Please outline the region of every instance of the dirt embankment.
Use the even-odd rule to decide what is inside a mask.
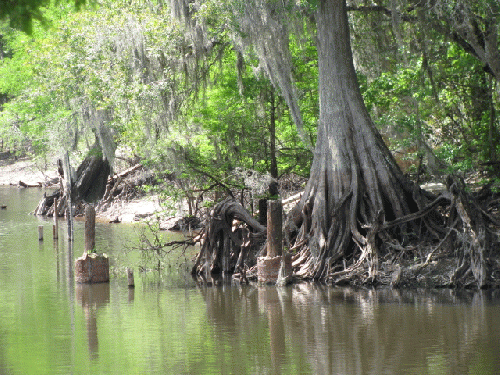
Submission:
[[[26,158],[20,159],[11,158],[0,159],[0,185],[8,185],[17,186],[23,189],[23,184],[31,186],[38,185],[45,187],[53,186],[58,187],[57,183],[53,185],[58,180],[57,167],[55,162],[42,166],[34,161]],[[120,201],[114,202],[107,207],[106,210],[98,213],[99,218],[104,221],[133,222],[152,216],[156,213],[163,210],[160,204],[157,196],[151,195],[125,201]],[[171,217],[165,217],[163,225],[168,226],[178,218],[178,214]]]
[[[0,185],[19,185],[20,181],[29,185],[35,185],[40,183],[45,186],[47,184],[53,179],[57,177],[57,171],[55,165],[47,167],[41,165],[29,159],[15,159],[12,157],[4,159],[0,159]]]

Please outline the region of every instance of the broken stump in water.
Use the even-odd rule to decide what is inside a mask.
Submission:
[[[283,257],[284,261],[284,271],[285,277],[291,275],[292,271],[292,258],[290,254],[286,254],[282,256],[270,257],[257,257],[257,277],[259,283],[270,284],[275,284],[277,283],[281,265]]]
[[[75,279],[77,283],[96,283],[109,282],[109,259],[106,254],[84,253],[82,257],[76,259],[75,264]]]
[[[75,278],[77,283],[96,283],[109,282],[109,259],[106,254],[100,254],[94,253],[95,249],[95,208],[91,205],[87,205],[85,212],[85,250],[83,256],[79,258],[75,261]]]
[[[288,254],[282,255],[282,204],[281,200],[269,200],[267,203],[267,256],[257,258],[257,272],[258,282],[269,284],[276,284],[280,270],[282,259],[284,260],[284,274],[287,276],[291,274],[292,270],[292,265],[291,256]]]

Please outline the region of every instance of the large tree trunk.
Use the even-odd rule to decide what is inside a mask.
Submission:
[[[492,284],[492,268],[487,263],[488,256],[493,254],[491,223],[499,224],[469,195],[465,193],[465,186],[456,178],[449,178],[449,192],[430,202],[430,195],[422,191],[405,178],[370,118],[362,98],[353,65],[345,0],[319,0],[317,13],[320,113],[317,142],[309,181],[301,201],[290,214],[284,231],[292,251],[296,251],[293,264],[296,275],[308,278],[328,280],[334,283],[353,282],[356,277],[362,282],[378,281],[381,255],[392,265],[385,267],[384,283],[398,285],[401,279],[400,262],[406,251],[417,259],[417,264],[406,265],[405,272],[407,279],[416,279],[420,272],[429,265],[430,260],[438,252],[446,253],[457,264],[449,280],[440,283],[444,285],[475,285],[481,288]],[[412,250],[403,247],[413,241]]]
[[[107,182],[111,169],[108,161],[100,156],[88,156],[81,163],[76,172],[76,180],[71,182],[71,199],[76,206],[75,215],[82,214],[84,207],[83,202],[92,203],[98,202],[103,196],[105,192]],[[51,215],[62,216],[65,211],[66,213],[67,199],[65,188],[54,192],[49,196],[44,195],[34,213],[35,215],[46,216],[53,216]],[[69,177],[64,175],[61,159],[59,160],[59,172],[61,181]],[[59,200],[57,208],[52,206],[55,198]]]
[[[72,187],[73,199],[78,200],[83,200],[86,202],[90,202],[94,203],[98,201],[103,197],[106,187],[108,177],[110,174],[111,169],[108,161],[100,156],[87,156],[77,169],[77,179]]]
[[[448,183],[449,191],[437,198],[423,191],[405,178],[370,118],[359,89],[352,56],[345,0],[319,0],[316,13],[319,73],[320,115],[317,140],[309,181],[300,202],[288,215],[284,233],[286,244],[293,256],[294,275],[305,278],[326,280],[334,283],[379,282],[396,286],[415,280],[420,276],[431,268],[438,271],[436,284],[443,286],[474,285],[481,287],[500,282],[491,276],[494,268],[500,274],[500,262],[492,263],[490,256],[494,255],[493,236],[488,225],[496,221],[465,192],[464,184],[458,179],[451,178]],[[220,258],[231,258],[230,243],[236,244],[242,257],[233,252],[233,258],[247,259],[251,248],[251,236],[236,237],[232,230],[232,222],[236,212],[247,226],[252,227],[242,208],[228,202],[221,202],[214,210],[205,230],[205,241],[196,263],[194,271],[199,273],[210,266],[212,271],[220,270]],[[447,271],[428,265],[439,255],[449,259]],[[236,268],[243,269],[240,259]]]
[[[371,226],[378,220],[391,220],[419,209],[412,196],[412,186],[404,177],[369,116],[360,92],[352,57],[345,0],[323,0],[318,3],[317,14],[320,114],[317,140],[310,178],[301,201],[292,213],[288,227],[296,244],[306,242],[310,255],[301,257],[301,275],[316,278],[323,278],[333,271],[332,267],[340,258],[350,256],[355,248],[367,249],[368,245],[366,226]]]

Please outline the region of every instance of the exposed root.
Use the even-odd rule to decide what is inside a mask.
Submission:
[[[491,261],[493,245],[498,239],[494,230],[497,222],[487,210],[487,203],[482,207],[467,193],[461,179],[451,178],[448,185],[450,190],[431,200],[422,193],[418,211],[385,222],[384,209],[370,215],[367,201],[355,199],[356,194],[353,190],[345,193],[333,208],[333,213],[326,236],[312,218],[314,195],[302,200],[289,214],[285,226],[285,243],[289,246],[295,278],[320,280],[339,285],[381,284],[396,287],[411,285],[458,287],[475,286],[481,288],[500,284],[500,273],[499,262]],[[255,274],[255,261],[265,241],[266,231],[246,210],[232,199],[227,199],[215,207],[203,232],[203,245],[193,268],[193,274],[224,273],[236,272],[241,282]],[[362,224],[360,220],[366,221],[371,217],[369,224]],[[364,204],[364,214],[359,213]],[[407,232],[417,228],[418,232]]]
[[[442,194],[416,212],[398,218],[388,222],[383,222],[383,211],[379,210],[372,220],[371,225],[359,225],[355,233],[340,224],[331,225],[325,244],[335,242],[334,249],[340,249],[335,252],[319,251],[317,258],[311,255],[310,242],[306,241],[306,237],[298,238],[292,249],[296,249],[293,265],[296,276],[308,279],[321,279],[333,284],[384,284],[396,287],[403,285],[418,285],[456,287],[472,287],[483,288],[500,285],[498,262],[492,260],[500,255],[494,250],[498,245],[498,221],[487,211],[488,203],[481,207],[471,194],[466,193],[464,182],[454,177],[450,177],[448,183],[448,191]],[[418,235],[404,232],[406,223],[412,223],[420,228]],[[347,238],[352,240],[347,248],[339,244]],[[336,209],[336,217],[342,219],[342,214]],[[352,212],[355,201],[350,201],[350,212]],[[301,217],[302,224],[311,218]],[[346,197],[342,198],[340,206],[344,205]],[[298,229],[295,233],[304,234]]]
[[[251,264],[255,264],[256,254],[265,242],[266,234],[266,228],[251,216],[238,202],[231,198],[223,201],[216,205],[211,214],[208,222],[202,232],[203,243],[200,251],[196,258],[192,271],[192,275],[205,275],[209,273],[214,274],[224,273],[229,274],[237,271],[245,273],[245,260]]]
[[[139,193],[138,187],[148,180],[150,176],[146,173],[141,165],[139,164],[108,178],[104,189],[104,194],[95,207],[97,212],[103,212],[107,210],[113,202],[120,201],[129,201],[137,197]],[[59,217],[65,216],[67,209],[67,198],[63,192],[63,188],[55,190],[51,195],[44,195],[33,213],[34,215],[51,217],[55,214]],[[83,216],[85,208],[81,196],[72,198],[73,204],[73,212],[74,216]],[[79,186],[87,186],[93,184],[88,176],[86,179],[82,178],[85,183],[77,181],[75,184],[75,189]],[[57,207],[54,206],[55,199],[57,199]],[[83,170],[82,177],[85,171],[84,168],[78,168]],[[60,179],[64,178],[61,174]],[[86,190],[91,189],[87,187]]]

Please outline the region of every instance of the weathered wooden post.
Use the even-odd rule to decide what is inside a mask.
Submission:
[[[58,217],[57,219],[58,213],[58,202],[57,198],[54,198],[54,202],[53,204],[54,208],[53,219],[54,224],[53,225],[53,239],[56,240],[58,239]]]
[[[66,215],[67,221],[68,241],[73,241],[73,215],[71,195],[71,183],[72,185],[71,176],[71,169],[68,152],[66,152],[63,158],[63,167],[65,184],[64,185],[64,193],[66,197],[67,207],[67,211]]]
[[[93,253],[95,248],[95,218],[96,214],[93,205],[87,204],[85,208],[85,253]]]
[[[85,248],[83,256],[75,260],[75,278],[78,283],[94,283],[109,282],[109,259],[106,254],[99,254],[95,253],[95,208],[91,205],[87,205],[85,211]]]
[[[38,237],[39,241],[43,241],[43,227],[44,226],[40,225],[38,227]]]
[[[133,269],[131,268],[127,268],[128,288],[134,288],[135,286],[134,280],[134,276]]]
[[[281,200],[269,200],[267,206],[267,239],[268,243],[267,248],[267,256],[270,257],[282,256],[282,205]]]
[[[288,276],[291,272],[291,258],[288,253],[283,256],[282,245],[282,204],[281,200],[269,200],[267,206],[267,253],[266,257],[259,257],[257,260],[257,274],[259,282],[269,284],[275,284],[278,279],[279,270],[283,259],[285,267],[285,272]]]

